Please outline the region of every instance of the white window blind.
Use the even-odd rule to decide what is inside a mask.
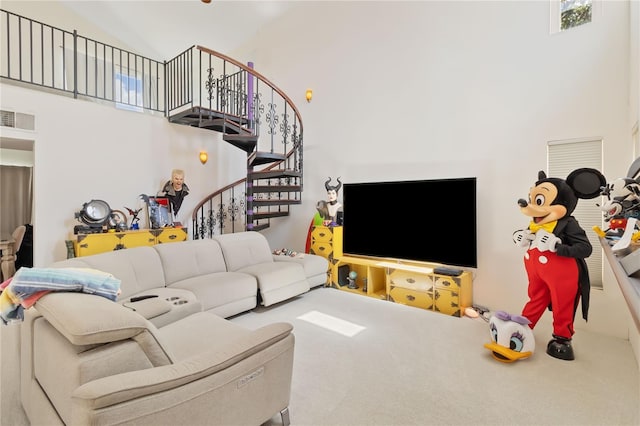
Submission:
[[[587,139],[564,141],[552,141],[548,143],[547,160],[547,173],[549,177],[565,178],[574,170],[587,167],[602,171],[602,139]],[[596,225],[604,229],[603,215],[599,205],[603,204],[601,196],[589,200],[579,199],[577,206],[572,214],[577,220],[586,233],[593,247],[593,252],[590,257],[586,259],[592,288],[603,288],[602,270],[603,258],[598,235],[591,229]]]

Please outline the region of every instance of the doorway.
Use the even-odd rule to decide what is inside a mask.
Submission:
[[[18,226],[26,225],[29,234],[23,238],[16,265],[25,266],[33,266],[33,232],[34,200],[33,180],[34,170],[34,140],[12,138],[2,136],[0,140],[0,239],[9,239]]]

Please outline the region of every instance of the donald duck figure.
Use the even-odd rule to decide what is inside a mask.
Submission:
[[[592,254],[592,246],[586,234],[572,214],[579,199],[590,199],[600,195],[601,189],[607,183],[604,177],[597,169],[581,168],[570,173],[566,180],[558,178],[548,178],[542,170],[538,174],[538,179],[530,190],[528,200],[522,199],[518,200],[520,211],[531,218],[528,228],[516,231],[512,236],[516,245],[527,249],[524,255],[524,263],[528,279],[528,293],[529,299],[522,311],[522,316],[530,321],[529,326],[532,330],[548,307],[553,313],[553,338],[548,342],[547,352],[550,356],[563,360],[575,360],[571,342],[574,331],[574,319],[578,304],[581,299],[583,319],[587,320],[590,285],[588,270],[585,259]]]

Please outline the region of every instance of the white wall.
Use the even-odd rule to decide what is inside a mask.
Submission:
[[[519,311],[526,300],[526,279],[520,253],[511,243],[511,232],[526,226],[527,220],[519,211],[515,200],[526,196],[538,170],[545,169],[547,141],[585,137],[603,137],[605,146],[603,174],[612,179],[624,175],[633,158],[628,128],[629,60],[628,2],[604,2],[600,21],[556,35],[549,35],[549,3],[542,1],[498,2],[304,2],[233,55],[242,62],[250,60],[295,100],[299,100],[305,127],[305,213],[288,220],[286,227],[274,227],[264,232],[275,246],[300,248],[316,201],[325,197],[323,183],[327,176],[342,176],[343,181],[384,180],[449,177],[473,175],[478,177],[479,265],[474,283],[474,301],[495,309]],[[627,314],[616,281],[607,279],[604,291],[593,291],[589,324],[578,318],[576,326],[627,337]],[[383,212],[387,208],[381,228],[393,232],[393,217],[393,203],[408,202],[381,195]],[[445,221],[448,208],[464,208],[459,200],[431,206],[425,193],[426,207],[442,210]],[[314,89],[314,100],[308,104],[302,100],[307,87]],[[594,224],[583,224],[588,231]]]
[[[520,252],[511,243],[511,232],[526,226],[527,219],[517,210],[516,199],[526,196],[539,170],[546,168],[546,143],[551,140],[602,136],[605,144],[603,173],[611,179],[624,175],[633,158],[629,130],[629,2],[604,2],[600,21],[563,33],[549,35],[549,5],[546,1],[494,2],[308,2],[302,2],[232,56],[242,62],[254,61],[256,69],[284,90],[299,106],[304,120],[305,186],[303,205],[292,208],[293,216],[279,221],[265,233],[272,246],[302,250],[317,200],[326,198],[323,183],[329,175],[351,181],[478,176],[479,265],[474,283],[474,302],[493,308],[519,312],[526,299],[526,279]],[[244,158],[206,131],[169,125],[165,120],[2,84],[2,107],[36,115],[36,265],[43,265],[65,257],[64,240],[75,223],[73,215],[88,199],[101,197],[117,208],[133,203],[138,193],[155,191],[173,166],[185,168],[191,192],[183,208],[186,212],[206,194],[244,175]],[[627,338],[628,318],[617,284],[609,275],[603,291],[593,291],[589,324],[578,318],[575,326]],[[381,228],[393,231],[393,212],[393,204],[408,200],[394,200],[392,196],[381,196],[381,208],[387,215]],[[433,205],[425,195],[426,207],[444,211],[462,206],[455,198],[447,206]],[[196,154],[203,145],[212,155],[206,167],[199,164]],[[303,96],[307,87],[314,89],[314,100],[307,104]],[[41,20],[55,25],[50,16]]]

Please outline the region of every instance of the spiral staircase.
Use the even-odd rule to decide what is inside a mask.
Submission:
[[[222,133],[222,140],[247,153],[247,173],[246,177],[212,193],[197,205],[192,216],[193,236],[197,239],[207,238],[215,234],[251,230],[259,231],[270,226],[272,219],[289,215],[290,206],[301,203],[301,193],[303,189],[303,128],[300,113],[288,96],[262,75],[250,67],[220,53],[201,46],[193,46],[166,64],[167,92],[167,118],[172,123],[191,126]],[[185,75],[192,84],[185,90],[178,90],[185,84]]]
[[[192,234],[195,239],[209,238],[215,234],[252,230],[258,231],[269,227],[273,219],[289,215],[291,205],[300,204],[303,187],[303,127],[300,112],[286,94],[249,65],[245,65],[225,55],[201,46],[192,46],[169,61],[158,61],[82,36],[76,31],[67,31],[0,9],[0,19],[4,24],[5,41],[0,46],[0,78],[4,81],[81,99],[91,99],[164,115],[171,123],[195,127],[222,134],[222,140],[245,152],[247,157],[246,177],[217,190],[198,203],[192,214]]]

